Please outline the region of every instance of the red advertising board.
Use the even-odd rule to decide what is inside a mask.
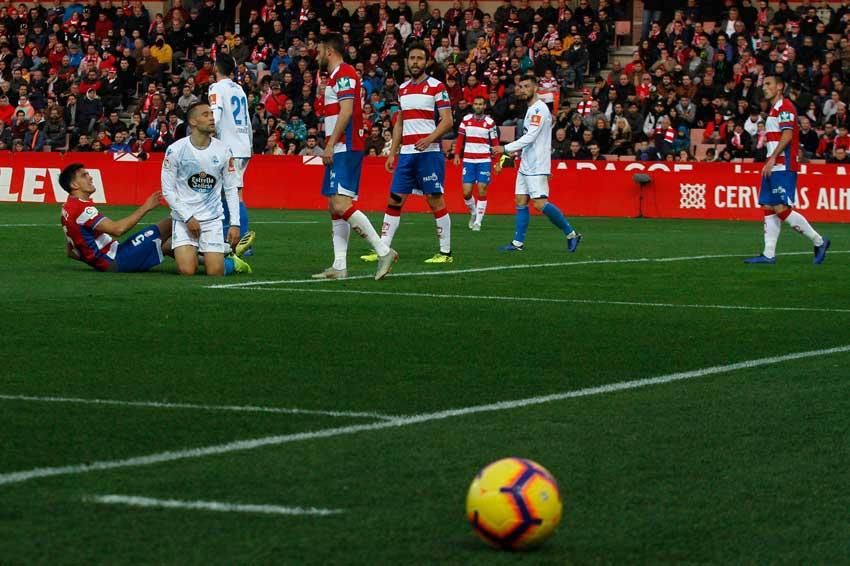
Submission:
[[[757,203],[760,175],[760,164],[606,162],[553,162],[550,197],[572,216],[592,216],[756,220],[762,218]],[[93,197],[96,203],[119,205],[140,204],[148,194],[159,189],[161,154],[143,162],[117,161],[107,154],[9,153],[0,153],[0,203],[30,202],[51,204],[64,201],[65,193],[58,184],[59,171],[70,162],[83,162],[91,172],[98,190]],[[319,192],[324,172],[320,158],[256,156],[251,160],[245,181],[245,198],[250,208],[325,209],[327,205]],[[825,165],[803,167],[798,184],[798,206],[811,221],[850,222],[850,176],[846,167]],[[361,179],[360,206],[366,210],[384,210],[392,176],[384,168],[384,158],[365,158]],[[508,214],[514,211],[515,169],[505,169],[493,178],[489,191],[488,212]],[[447,163],[445,183],[449,208],[453,212],[465,212],[460,189],[461,168]],[[412,211],[427,211],[423,199],[413,198],[405,209]],[[648,182],[640,186],[634,179],[636,172],[648,176]]]

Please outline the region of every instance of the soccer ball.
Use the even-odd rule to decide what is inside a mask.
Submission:
[[[538,546],[550,537],[560,522],[562,514],[562,500],[556,480],[545,468],[530,460],[519,458],[505,458],[489,464],[476,475],[468,491],[466,508],[468,519],[476,533],[487,543],[499,549],[521,550]]]

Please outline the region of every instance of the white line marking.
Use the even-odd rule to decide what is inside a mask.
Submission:
[[[249,412],[298,415],[316,415],[349,418],[362,418],[386,420],[392,420],[397,417],[368,412],[356,412],[317,410],[294,408],[286,408],[255,406],[229,405],[222,406],[185,403],[142,401],[129,401],[105,399],[96,399],[61,397],[0,394],[0,400],[84,404],[165,409],[185,409],[210,411]]]
[[[116,504],[150,508],[181,509],[226,512],[253,513],[283,515],[304,515],[323,516],[334,515],[343,513],[342,509],[333,509],[290,507],[271,505],[243,504],[235,504],[211,501],[185,501],[169,499],[159,499],[136,496],[108,495],[99,495],[86,498],[83,500],[103,504]]]
[[[280,292],[341,294],[371,295],[378,296],[432,298],[447,299],[519,302],[565,303],[572,304],[606,305],[669,308],[735,310],[750,311],[814,312],[829,313],[850,313],[850,309],[840,309],[809,307],[782,307],[713,304],[686,304],[628,301],[560,298],[502,296],[429,293],[409,292],[375,291],[348,289],[285,288],[255,288],[248,287],[235,289],[247,291]]]
[[[477,268],[434,271],[426,271],[391,273],[389,277],[393,279],[405,277],[430,277],[499,271],[590,265],[648,263],[663,263],[728,258],[745,258],[743,254],[715,254],[708,255],[653,258],[637,258],[607,259],[531,264],[517,264],[493,266]],[[244,287],[253,287],[283,284],[324,283],[339,280],[311,279],[266,280],[249,281],[240,283],[208,285],[205,288],[216,289],[226,289]],[[373,275],[350,276],[342,281],[373,279]],[[778,255],[782,256],[811,255],[811,251],[805,252],[792,252]],[[837,254],[850,253],[850,251],[830,251],[829,254]]]
[[[508,410],[571,399],[634,389],[766,366],[802,359],[815,358],[850,352],[850,344],[836,347],[761,358],[723,365],[669,374],[651,378],[638,379],[547,395],[408,416],[401,416],[392,420],[244,440],[203,447],[169,451],[124,459],[100,461],[68,466],[39,468],[0,474],[0,485],[14,484],[47,477],[82,474],[97,471],[136,467],[224,454],[292,443],[395,428],[475,414]]]

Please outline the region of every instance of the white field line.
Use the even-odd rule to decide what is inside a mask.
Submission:
[[[256,513],[261,514],[288,515],[300,515],[325,516],[343,513],[342,509],[332,509],[289,507],[272,505],[238,504],[210,501],[187,501],[168,499],[159,499],[136,496],[108,495],[100,495],[84,498],[85,501],[102,504],[114,504],[148,508],[180,509],[222,512]]]
[[[651,302],[558,298],[501,296],[407,292],[377,291],[346,289],[289,288],[267,287],[255,288],[245,287],[236,289],[246,291],[279,292],[345,294],[399,297],[408,297],[446,299],[515,302],[559,303],[576,304],[628,306],[643,307],[688,309],[704,309],[756,311],[807,312],[832,313],[850,313],[850,309],[840,309],[809,307],[783,307],[714,304],[686,304]]]
[[[199,404],[145,401],[130,401],[106,399],[97,399],[65,397],[0,394],[0,400],[38,402],[98,405],[164,409],[183,409],[209,411],[246,412],[298,415],[312,415],[347,418],[360,418],[369,419],[392,420],[397,417],[368,412],[355,412],[272,407],[235,405],[207,405]]]
[[[586,397],[698,378],[741,370],[773,365],[801,359],[816,358],[850,352],[850,344],[836,347],[768,357],[680,372],[650,378],[638,379],[547,395],[400,417],[391,420],[282,435],[270,436],[203,447],[169,451],[124,459],[99,461],[67,466],[38,468],[0,474],[0,485],[14,484],[47,477],[82,474],[97,471],[137,467],[224,454],[286,444],[396,428],[476,414],[510,410],[582,397]]]
[[[743,254],[714,254],[710,255],[684,256],[655,258],[636,258],[606,259],[530,264],[516,264],[464,269],[391,273],[388,277],[393,279],[404,277],[431,277],[500,271],[535,269],[555,267],[565,267],[591,265],[649,263],[664,263],[690,261],[710,259],[743,258]],[[244,287],[255,287],[272,285],[337,282],[340,280],[320,279],[261,280],[227,284],[206,285],[206,288],[217,289],[226,289]],[[348,277],[342,281],[373,279],[373,274]],[[812,251],[806,252],[791,252],[777,255],[783,256],[811,255]],[[850,251],[830,251],[829,254],[844,254]]]

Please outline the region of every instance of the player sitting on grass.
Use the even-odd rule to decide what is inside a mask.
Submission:
[[[197,102],[187,109],[187,120],[191,128],[191,134],[175,142],[167,149],[161,172],[162,193],[171,208],[173,223],[172,246],[179,273],[183,275],[193,275],[197,272],[198,252],[204,254],[203,261],[207,274],[218,276],[244,272],[251,273],[251,267],[236,255],[230,253],[240,239],[240,226],[238,184],[231,151],[223,142],[212,137],[215,132],[213,113],[209,105]],[[230,225],[226,242],[224,237],[222,189],[230,211]]]
[[[171,239],[172,228],[170,218],[166,218],[139,231],[122,242],[115,240],[135,227],[146,214],[159,206],[160,192],[155,192],[146,199],[145,203],[128,216],[119,220],[112,220],[101,213],[90,199],[96,190],[91,176],[82,163],[73,163],[63,169],[59,177],[59,184],[70,195],[62,208],[61,222],[67,241],[66,252],[69,258],[85,262],[99,271],[138,272],[146,271],[162,263],[165,255],[171,255]]]

